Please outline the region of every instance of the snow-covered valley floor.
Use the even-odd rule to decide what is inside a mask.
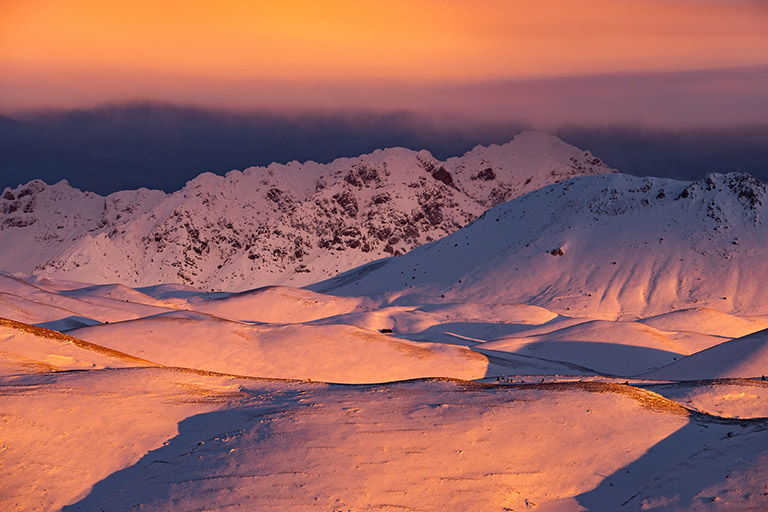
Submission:
[[[0,485],[3,510],[179,510],[455,511],[768,510],[768,383],[760,378],[768,365],[768,319],[699,308],[633,320],[611,321],[556,313],[540,306],[468,303],[397,305],[377,297],[338,297],[296,288],[272,287],[236,294],[207,294],[179,285],[133,289],[118,285],[96,286],[0,273]]]

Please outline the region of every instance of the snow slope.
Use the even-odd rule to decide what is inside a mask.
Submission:
[[[314,162],[279,164],[231,172],[222,177],[204,173],[173,194],[147,190],[123,191],[104,197],[74,189],[64,181],[50,186],[38,180],[0,193],[0,270],[33,273],[93,283],[120,283],[132,286],[148,286],[163,283],[191,284],[206,289],[244,290],[264,285],[287,284],[302,286],[384,256],[401,253],[455,231],[493,205],[557,181],[580,175],[613,172],[590,154],[549,135],[527,131],[503,146],[477,147],[462,156],[439,162],[427,152],[392,148],[353,158],[342,158],[325,165]]]
[[[654,371],[645,374],[647,378],[656,379],[685,380],[705,379],[765,377],[768,372],[768,330],[762,330],[755,333],[719,344],[701,351]]]
[[[744,336],[751,333],[768,328],[768,321],[759,319],[742,318],[705,308],[691,308],[691,309],[675,311],[642,320],[643,324],[662,330],[673,331],[683,331],[710,334],[734,338]]]
[[[107,315],[103,324],[62,333],[0,319],[0,506],[10,510],[361,510],[535,510],[554,511],[609,510],[761,510],[768,507],[763,467],[768,460],[768,386],[758,380],[733,379],[678,382],[603,377],[596,373],[628,374],[686,348],[673,335],[692,327],[689,314],[656,316],[636,322],[595,320],[559,315],[535,305],[456,303],[390,306],[386,301],[329,296],[300,289],[272,287],[239,294],[205,294],[186,287],[158,286],[141,292],[121,287],[16,278],[0,281],[27,297],[31,305],[78,301]],[[744,363],[760,365],[764,332],[715,346],[721,355],[696,368],[746,374]],[[727,327],[745,328],[737,316],[702,309],[697,312],[699,334],[718,344]],[[119,322],[113,318],[134,316],[165,301],[176,308]],[[426,375],[464,378],[493,384],[447,379],[392,381]],[[195,307],[217,311],[231,320],[191,310]],[[662,317],[664,332],[643,323]],[[112,301],[113,310],[84,300]],[[374,331],[389,325],[392,335]],[[657,372],[683,364],[686,358]]]
[[[0,271],[0,317],[62,330],[105,322],[132,319],[173,310],[177,307],[177,303],[166,301],[159,301],[134,290],[119,286],[92,287],[82,283],[67,283],[67,289],[61,289],[55,284],[51,287],[41,283],[35,284],[36,279],[24,279]]]
[[[710,309],[687,310],[633,321],[610,321],[572,314],[558,314],[539,306],[507,303],[483,304],[469,302],[433,304],[393,305],[385,298],[333,296],[291,287],[268,287],[241,293],[210,293],[165,286],[144,290],[160,298],[119,285],[86,286],[81,283],[49,281],[43,289],[41,280],[0,275],[0,296],[8,306],[2,311],[7,318],[65,331],[75,337],[159,364],[256,377],[307,379],[346,383],[379,382],[421,377],[493,378],[502,375],[609,375],[629,377],[660,368],[688,355],[730,341],[738,333],[762,326],[762,320],[729,315]],[[706,379],[722,375],[707,369]],[[738,372],[726,376],[742,377]]]
[[[30,371],[58,371],[146,366],[158,366],[151,362],[101,346],[88,343],[76,338],[57,332],[6,319],[0,317],[0,344],[2,348],[3,356],[0,362],[3,374]]]
[[[361,309],[371,301],[361,298],[336,297],[290,287],[274,286],[218,297],[193,297],[186,301],[190,309],[235,321],[239,320],[255,322],[288,324],[289,323],[300,323],[348,313]]]
[[[177,425],[190,416],[214,410],[231,398],[230,404],[236,403],[238,384],[221,379],[163,369],[146,372],[140,369],[120,369],[54,373],[3,374],[0,378],[2,393],[2,412],[0,422],[3,434],[1,442],[0,501],[4,510],[26,510],[57,511],[67,504],[87,496],[93,485],[117,471],[134,464],[149,451],[160,447],[178,432]]]
[[[240,379],[159,368],[145,368],[46,374],[33,373],[0,378],[3,401],[3,470],[0,474],[0,501],[6,509],[67,510],[318,510],[395,511],[527,510],[562,511],[593,510],[738,511],[763,509],[768,505],[762,468],[767,460],[764,419],[734,420],[690,412],[660,395],[629,386],[599,382],[524,386],[487,386],[440,380],[356,386]]]
[[[728,418],[743,418],[752,419],[768,417],[768,382],[763,380],[745,379],[716,379],[703,381],[692,381],[644,385],[645,388],[651,390],[677,402],[689,409],[707,414]]]
[[[438,241],[415,249],[404,256],[374,262],[309,287],[313,290],[341,296],[379,295],[395,305],[451,302],[516,303],[540,306],[560,314],[609,320],[645,318],[681,309],[706,308],[743,317],[768,315],[768,283],[763,263],[768,259],[768,226],[764,221],[766,205],[766,186],[745,174],[712,175],[693,183],[656,178],[642,178],[619,174],[576,178],[549,186],[493,208],[466,227]]]
[[[482,344],[481,349],[515,353],[553,360],[566,361],[603,373],[626,376],[636,375],[669,364],[686,354],[685,348],[678,342],[649,327],[632,322],[598,321],[585,322],[543,334],[504,338]]]
[[[168,366],[183,367],[246,376],[351,383],[383,382],[424,377],[453,376],[469,380],[485,377],[488,370],[488,358],[466,348],[436,343],[417,343],[346,325],[252,325],[224,320],[193,312],[175,312],[132,321],[83,328],[70,331],[71,336]]]
[[[475,205],[487,205],[520,192],[498,162],[518,161],[510,177],[531,169],[531,186],[561,177],[539,172],[567,161],[562,173],[591,173],[567,145],[540,134],[524,134],[508,145],[476,149],[460,158],[434,163],[427,154],[395,149],[328,164],[291,164],[219,176],[203,175],[174,195],[142,191],[104,198],[72,192],[62,184],[33,191],[11,190],[4,207],[18,202],[0,240],[23,243],[0,253],[5,262],[46,261],[39,275],[0,273],[0,503],[2,510],[314,510],[321,511],[536,510],[562,512],[593,510],[734,511],[768,510],[768,384],[760,379],[768,364],[765,186],[745,174],[713,175],[694,183],[614,174],[582,177],[547,186],[494,208],[455,233],[396,257],[378,260],[303,289],[276,284],[242,291],[289,264],[280,252],[265,263],[258,245],[280,249],[311,232],[299,280],[405,249],[457,228]],[[47,211],[79,236],[45,241],[40,211]],[[220,253],[233,240],[242,246],[222,260]],[[270,204],[266,220],[255,220],[251,212]],[[395,230],[380,238],[368,228]],[[136,238],[142,229],[159,237]],[[247,250],[258,256],[238,263]],[[268,195],[250,197],[242,188]],[[134,268],[120,258],[135,258]]]

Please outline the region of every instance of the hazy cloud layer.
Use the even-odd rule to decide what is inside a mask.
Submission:
[[[473,2],[468,0],[341,0],[274,2],[185,2],[180,10],[177,2],[145,0],[95,2],[91,0],[28,0],[0,2],[0,109],[82,106],[140,99],[209,106],[263,108],[292,106],[342,108],[352,101],[362,108],[405,109],[443,101],[452,85],[490,79],[506,82],[534,83],[562,76],[590,77],[613,74],[656,76],[664,72],[768,65],[768,7],[763,0],[580,0],[529,0]],[[493,108],[494,103],[514,104],[514,97],[492,97],[484,106]],[[458,108],[477,103],[467,97],[453,101]]]
[[[24,77],[24,73],[11,73],[0,81],[0,112],[19,114],[44,105],[60,108],[94,108],[107,103],[138,101],[223,109],[232,112],[271,112],[280,117],[293,116],[308,112],[410,112],[431,116],[445,116],[482,123],[524,122],[541,129],[551,130],[560,126],[633,125],[657,128],[711,128],[761,123],[768,121],[768,66],[693,71],[618,73],[555,77],[523,80],[513,79],[462,81],[434,84],[405,82],[395,79],[310,82],[274,81],[229,81],[208,77],[186,77],[166,76],[147,82],[117,73],[103,75],[74,73],[67,79],[60,77],[62,87],[52,87],[46,75]]]
[[[51,183],[67,178],[77,188],[103,193],[124,189],[146,187],[174,191],[204,170],[218,173],[276,162],[313,160],[325,162],[341,156],[354,156],[379,148],[397,146],[429,150],[440,159],[462,154],[477,144],[504,143],[528,126],[521,122],[475,122],[464,118],[407,113],[374,114],[370,113],[283,115],[268,113],[237,113],[153,104],[27,114],[20,117],[0,117],[0,189],[39,178]],[[695,179],[709,172],[746,171],[768,181],[768,123],[760,125],[705,129],[655,130],[616,126],[604,128],[564,128],[549,130],[573,145],[588,149],[611,165],[629,173]]]

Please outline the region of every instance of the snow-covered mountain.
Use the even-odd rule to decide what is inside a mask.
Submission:
[[[201,291],[179,283],[134,288],[118,284],[92,285],[45,276],[0,273],[0,393],[3,412],[3,456],[0,460],[0,503],[7,509],[64,510],[457,510],[768,510],[765,467],[768,456],[768,384],[761,379],[768,359],[768,294],[765,279],[765,186],[745,174],[713,175],[694,183],[611,174],[576,178],[538,190],[494,208],[454,234],[398,257],[379,260],[310,288],[272,286],[236,293]],[[105,211],[139,219],[159,211],[147,196],[129,213],[118,195]],[[99,205],[92,195],[82,207]]]
[[[657,178],[642,178],[619,174],[582,177],[555,184],[490,209],[473,223],[443,239],[418,248],[401,257],[378,261],[310,287],[314,290],[337,295],[366,295],[387,294],[394,305],[465,302],[489,304],[510,303],[534,305],[567,315],[607,319],[634,319],[690,308],[708,308],[739,315],[768,315],[768,238],[766,186],[747,174],[713,174],[693,183]]]
[[[105,197],[71,188],[65,180],[51,186],[37,180],[3,192],[0,196],[0,269],[99,283],[116,282],[132,285],[151,285],[162,282],[190,284],[207,289],[241,290],[267,284],[305,285],[388,255],[398,255],[454,232],[492,206],[555,182],[577,176],[615,172],[594,156],[549,135],[526,131],[502,146],[477,147],[462,156],[438,162],[429,152],[393,148],[354,158],[341,158],[326,165],[313,162],[280,164],[229,172],[225,177],[204,173],[173,194],[144,189],[118,192]]]

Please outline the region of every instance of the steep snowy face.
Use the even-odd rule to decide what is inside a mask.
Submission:
[[[165,196],[163,192],[144,189],[119,192],[106,197],[74,189],[64,180],[50,186],[39,180],[35,180],[14,189],[6,188],[0,196],[0,266],[11,271],[32,271],[37,265],[56,259],[68,246],[87,240],[99,240],[102,233],[104,240],[121,236],[122,227],[159,205]]]
[[[766,186],[746,174],[710,175],[695,183],[615,174],[577,178],[544,188],[489,210],[470,225],[435,243],[421,247],[401,257],[376,262],[312,286],[313,290],[342,295],[386,293],[397,304],[441,302],[522,303],[541,306],[565,314],[609,319],[641,317],[683,308],[706,307],[743,314],[768,314],[767,228],[764,222]]]
[[[575,176],[599,174],[610,172],[598,158],[585,151],[580,151],[557,138],[538,132],[524,132],[515,138],[513,142],[505,145],[478,146],[461,157],[448,159],[445,165],[457,178],[468,195],[488,208],[519,196],[525,193]]]
[[[120,282],[131,285],[148,285],[163,282],[190,284],[208,289],[242,290],[268,284],[306,285],[376,259],[403,254],[420,245],[437,240],[467,224],[491,206],[555,182],[575,176],[615,172],[593,156],[546,134],[525,132],[506,145],[475,148],[463,156],[441,162],[426,151],[417,152],[401,148],[381,150],[355,158],[342,158],[325,165],[313,162],[280,164],[229,172],[224,178],[205,172],[171,195],[147,190],[119,192],[105,198],[71,188],[65,181],[50,187],[39,181],[4,191],[0,199],[0,243],[13,249],[0,252],[0,269],[48,275],[97,283]]]

